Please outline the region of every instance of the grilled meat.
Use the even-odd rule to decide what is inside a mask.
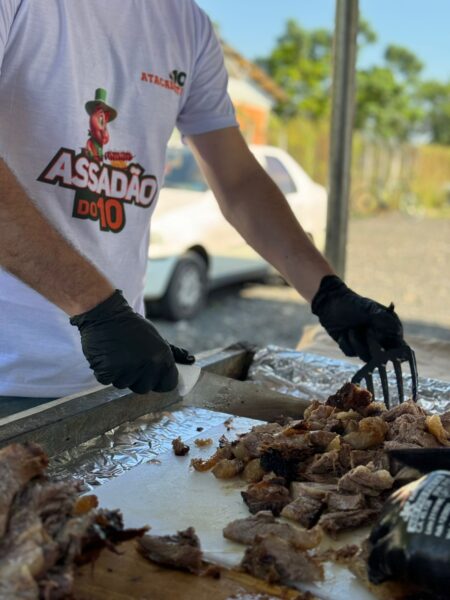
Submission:
[[[258,535],[259,537],[271,534],[275,535],[289,541],[296,548],[304,550],[314,548],[320,543],[321,537],[321,533],[318,529],[306,531],[293,527],[286,523],[278,522],[274,517],[270,511],[261,511],[255,515],[244,519],[239,519],[230,523],[224,528],[223,533],[224,537],[233,541],[244,544],[249,545],[253,543]]]
[[[172,445],[174,453],[177,456],[184,456],[189,452],[190,448],[189,446],[184,443],[181,439],[181,437],[177,437],[176,439],[172,440]]]
[[[272,534],[261,537],[256,537],[255,542],[247,549],[241,564],[245,571],[270,583],[278,582],[285,583],[290,581],[303,582],[311,582],[323,580],[323,568],[319,561],[304,551],[300,551],[293,546],[290,541]]]
[[[0,451],[0,472],[3,477],[0,481],[0,517],[2,525],[0,536],[0,598],[11,600],[20,600],[44,598],[50,600],[71,597],[74,565],[90,561],[95,558],[105,545],[110,547],[123,540],[142,535],[145,530],[124,530],[120,512],[96,510],[96,500],[92,497],[79,499],[80,486],[77,482],[63,481],[56,482],[44,476],[47,457],[39,446],[32,444],[23,446],[15,444]]]
[[[154,562],[161,565],[182,570],[186,570],[196,574],[200,573],[202,565],[202,552],[200,546],[200,542],[193,528],[190,527],[184,531],[179,531],[176,535],[158,536],[146,535],[139,540],[138,547],[142,555]]]
[[[377,470],[370,462],[368,466],[360,465],[347,473],[339,480],[338,487],[338,491],[343,492],[361,493],[370,496],[376,496],[384,491],[392,488],[394,482],[393,478],[387,470]]]
[[[278,482],[280,480],[276,480],[263,481],[249,485],[245,491],[240,492],[251,513],[255,514],[261,511],[270,511],[277,517],[283,508],[291,501],[288,489],[283,484]]]

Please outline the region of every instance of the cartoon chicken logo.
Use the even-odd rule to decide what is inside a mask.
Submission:
[[[95,100],[88,101],[85,105],[85,108],[90,117],[89,122],[88,140],[84,149],[84,153],[90,160],[94,160],[98,162],[103,162],[103,147],[109,142],[110,138],[108,128],[108,124],[114,120],[117,116],[117,111],[106,103],[107,98],[107,94],[106,90],[102,88],[98,88],[95,93]]]

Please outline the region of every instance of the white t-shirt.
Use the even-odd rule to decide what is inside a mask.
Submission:
[[[233,108],[226,91],[227,79],[221,50],[207,15],[191,0],[0,0],[0,154],[47,219],[120,290],[135,309],[143,312],[143,289],[148,253],[150,220],[163,179],[166,146],[175,125],[185,136],[237,125]],[[96,383],[82,353],[78,330],[70,325],[66,314],[20,281],[0,269],[0,395],[55,397],[78,392]],[[45,257],[51,270],[52,256]]]

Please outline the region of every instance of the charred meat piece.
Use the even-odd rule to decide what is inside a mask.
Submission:
[[[207,471],[211,469],[220,461],[224,459],[230,459],[234,458],[231,446],[228,441],[227,443],[224,442],[222,446],[219,447],[213,455],[206,459],[198,458],[192,459],[190,464],[195,470],[200,472]]]
[[[47,457],[37,445],[14,445],[0,451],[0,470],[5,476],[0,485],[15,473],[21,485],[10,504],[6,509],[6,525],[0,537],[0,598],[19,600],[44,598],[53,600],[72,597],[74,564],[81,564],[95,558],[104,546],[110,547],[123,540],[142,535],[147,530],[124,530],[120,512],[96,510],[96,499],[92,497],[79,499],[80,485],[74,481],[53,481],[43,475]]]
[[[275,535],[289,541],[296,548],[305,550],[316,547],[321,542],[321,532],[317,529],[309,531],[302,530],[293,527],[286,523],[278,522],[269,511],[262,511],[253,516],[243,519],[239,519],[230,523],[224,528],[223,533],[224,537],[233,541],[244,544],[249,545],[253,543],[258,535],[259,537],[271,534]]]
[[[347,411],[352,409],[358,412],[368,406],[372,401],[372,396],[370,392],[353,383],[345,383],[337,392],[337,393],[329,397],[326,402],[326,405],[338,408],[340,410]]]
[[[223,479],[228,479],[232,478],[236,476],[243,471],[244,467],[244,462],[240,460],[236,459],[222,459],[213,467],[212,472],[216,478]]]
[[[308,412],[308,416],[306,416],[307,411],[305,411],[305,418],[311,431],[323,430],[330,431],[336,426],[340,426],[340,422],[335,417],[336,410],[334,407],[325,405],[320,403],[313,403],[312,410]]]
[[[335,432],[319,430],[320,431],[311,431],[308,436],[309,442],[320,451],[324,451],[334,449],[329,447],[335,440],[339,439],[337,434]]]
[[[327,507],[330,512],[341,511],[358,510],[366,508],[366,503],[364,497],[361,493],[357,494],[346,494],[333,492],[329,495],[327,503]]]
[[[447,431],[446,431],[440,418],[438,415],[432,415],[426,417],[425,424],[427,431],[433,435],[438,442],[444,446],[448,446],[450,445]]]
[[[233,453],[235,457],[241,460],[247,461],[260,456],[260,445],[264,443],[270,443],[274,435],[282,431],[282,427],[276,423],[268,423],[253,427],[249,433],[242,435],[237,443],[233,447]]]
[[[376,470],[369,462],[368,466],[359,465],[341,477],[338,483],[338,491],[342,492],[361,493],[370,496],[377,496],[382,492],[393,487],[394,480],[388,470]]]
[[[274,437],[272,441],[261,446],[261,466],[266,471],[272,471],[288,480],[292,480],[296,478],[299,463],[305,461],[315,453],[314,447],[310,444],[308,435],[304,434],[303,435],[289,436],[279,435]]]
[[[246,482],[251,483],[255,483],[261,480],[265,474],[265,472],[261,466],[260,459],[256,458],[248,462],[245,467],[243,473],[243,477]]]
[[[353,529],[372,522],[379,513],[377,510],[369,509],[364,509],[362,510],[354,510],[330,512],[323,514],[319,521],[319,526],[327,533],[333,537],[338,533],[345,530]]]
[[[383,448],[360,450],[353,449],[349,444],[342,442],[340,451],[339,460],[342,466],[343,473],[348,471],[353,468],[360,465],[366,465],[372,462],[377,468],[382,468],[389,469],[389,460]]]
[[[277,517],[283,508],[291,501],[288,489],[276,480],[267,481],[263,481],[249,485],[246,491],[240,492],[251,513],[255,514],[261,511],[269,510]]]
[[[322,454],[316,454],[314,457],[312,462],[305,471],[305,473],[318,474],[336,474],[340,475],[342,470],[341,465],[339,461],[339,450],[331,450],[333,451],[326,452]]]
[[[379,416],[383,416],[387,411],[386,405],[382,402],[377,402],[373,401],[365,407],[359,410],[360,414],[364,417]]]
[[[318,474],[312,473],[307,470],[305,471],[299,470],[297,479],[305,482],[321,484],[328,485],[334,485],[338,483],[339,477],[332,473],[328,474],[329,473]]]
[[[323,568],[320,563],[306,552],[298,550],[287,540],[274,535],[269,535],[262,537],[257,537],[254,543],[247,549],[240,566],[247,572],[270,583],[280,582],[285,583],[290,581],[303,582],[311,582],[323,580]]]
[[[315,484],[292,482],[291,487],[292,493],[294,500],[282,509],[281,515],[294,521],[309,529],[315,525],[326,506],[331,489],[336,490],[335,486],[322,486]]]
[[[292,482],[290,485],[290,490],[292,499],[294,500],[305,495],[308,495],[322,500],[326,500],[331,492],[337,492],[337,485],[323,483],[307,482]]]
[[[388,425],[386,423],[381,417],[376,416],[374,417],[368,417],[361,419],[358,423],[358,430],[347,434],[343,437],[343,441],[352,446],[354,449],[363,450],[380,446],[384,441],[389,429]]]
[[[202,563],[202,553],[199,540],[193,528],[190,527],[184,531],[179,531],[176,535],[159,536],[145,535],[138,543],[138,548],[142,555],[152,561],[160,565],[187,571],[197,574],[201,571]]]
[[[6,528],[10,508],[13,500],[17,493],[33,478],[43,473],[48,463],[48,460],[41,447],[33,443],[27,444],[13,444],[0,450],[0,538],[4,535]]]
[[[180,437],[175,438],[177,439],[172,440],[172,445],[174,453],[177,456],[184,456],[189,452],[190,448],[190,447],[183,442]]]
[[[417,416],[407,413],[398,417],[394,422],[390,423],[389,439],[397,442],[406,443],[412,443],[425,448],[435,448],[441,446],[441,445],[434,435],[430,433],[426,430],[426,416]]]
[[[194,440],[195,445],[200,448],[209,446],[213,444],[213,440],[210,438],[198,438]]]
[[[383,419],[388,422],[392,422],[402,416],[406,414],[411,415],[415,417],[421,417],[425,416],[425,411],[415,402],[411,400],[408,400],[383,413]]]
[[[46,600],[66,600],[72,597],[72,593],[74,581],[73,573],[70,568],[65,565],[59,565],[46,573],[45,577],[39,580],[39,598]]]

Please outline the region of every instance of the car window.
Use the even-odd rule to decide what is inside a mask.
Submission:
[[[278,158],[271,156],[266,156],[266,169],[268,173],[283,193],[284,194],[292,193],[297,191],[295,184],[293,180],[288,172],[286,168]]]
[[[192,191],[206,191],[208,187],[197,164],[193,155],[187,148],[169,148],[167,151],[165,173],[164,187],[170,188],[191,190]]]

